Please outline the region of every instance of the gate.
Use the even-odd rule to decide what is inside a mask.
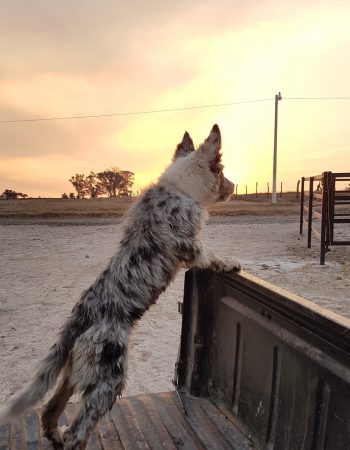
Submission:
[[[345,209],[338,210],[337,206],[350,205],[350,191],[337,189],[337,182],[350,182],[350,173],[335,173],[328,171],[320,175],[309,177],[302,177],[301,184],[300,223],[300,234],[303,234],[303,224],[307,223],[307,246],[311,249],[312,233],[320,240],[320,264],[324,266],[326,253],[330,245],[350,245],[350,240],[339,240],[334,238],[334,225],[350,223],[350,211],[345,211]],[[315,182],[318,182],[317,191],[314,191]],[[318,221],[319,225],[317,228],[314,224],[314,220]],[[307,181],[309,183],[307,191],[305,188]],[[307,215],[304,219],[304,211]],[[308,200],[306,205],[304,200]]]

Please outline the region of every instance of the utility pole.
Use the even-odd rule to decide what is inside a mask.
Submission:
[[[277,161],[277,140],[278,118],[278,102],[283,99],[282,98],[280,91],[275,97],[275,113],[274,134],[274,146],[273,167],[273,176],[272,197],[272,203],[275,204],[277,203],[276,188],[276,183]]]

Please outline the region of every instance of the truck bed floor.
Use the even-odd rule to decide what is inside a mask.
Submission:
[[[91,437],[87,446],[87,450],[156,450],[160,449],[171,450],[177,449],[186,450],[217,450],[222,449],[247,450],[252,449],[252,445],[222,413],[206,399],[199,398],[174,392],[161,393],[122,398],[117,401],[108,415],[99,423]],[[52,448],[51,443],[43,437],[40,425],[40,408],[22,418],[14,419],[10,425],[0,427],[0,450],[48,450]],[[70,423],[79,408],[79,404],[69,403],[61,420],[61,425]]]

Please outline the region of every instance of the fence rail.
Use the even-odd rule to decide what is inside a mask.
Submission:
[[[322,266],[325,262],[325,255],[331,245],[350,245],[350,240],[334,240],[334,224],[345,224],[350,223],[350,212],[338,212],[335,206],[342,205],[350,205],[350,191],[336,189],[336,182],[350,182],[350,172],[344,173],[333,173],[328,171],[320,175],[309,177],[302,177],[301,184],[300,211],[300,234],[303,234],[303,224],[307,223],[307,246],[311,249],[312,233],[320,240],[320,263]],[[316,192],[314,192],[314,182],[319,181]],[[318,220],[319,224],[317,228],[314,224],[313,219]],[[309,183],[308,190],[304,189],[307,181]],[[307,198],[308,204],[304,205]],[[306,213],[307,218],[304,218],[304,213]],[[320,211],[315,210],[320,207]]]

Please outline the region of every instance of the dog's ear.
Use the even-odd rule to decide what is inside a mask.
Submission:
[[[208,137],[200,147],[200,152],[206,157],[212,172],[219,173],[223,167],[221,163],[221,159],[222,155],[220,151],[221,149],[221,135],[220,130],[217,124],[215,124],[212,129]]]
[[[180,157],[184,157],[188,155],[190,153],[196,150],[194,148],[193,142],[188,132],[186,131],[181,142],[177,146],[177,147],[173,156],[173,161]]]

